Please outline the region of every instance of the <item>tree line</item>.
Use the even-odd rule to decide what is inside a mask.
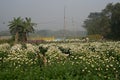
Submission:
[[[112,4],[114,3],[110,3],[104,8],[106,9],[104,9],[100,12],[94,12],[90,13],[88,17],[84,22],[84,23],[83,27],[88,31],[88,35],[92,35],[97,34],[102,35],[104,38],[114,40],[120,40],[120,3]]]

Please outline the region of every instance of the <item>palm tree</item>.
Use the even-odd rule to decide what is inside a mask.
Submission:
[[[32,24],[31,18],[27,18],[26,16],[24,23],[23,24],[23,31],[22,29],[23,33],[22,31],[23,35],[23,41],[27,41],[27,35],[32,32],[34,32],[34,28],[33,27],[37,24],[33,23]]]
[[[11,22],[10,20],[8,27],[9,25],[10,33],[14,36],[15,40],[15,43],[18,43],[19,38],[19,34],[22,30],[23,26],[23,19],[20,18],[22,17],[17,17],[19,18],[14,18]]]

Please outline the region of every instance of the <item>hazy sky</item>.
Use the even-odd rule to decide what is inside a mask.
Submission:
[[[14,18],[12,17],[17,17],[21,16],[22,18],[27,17],[31,17],[33,22],[38,23],[37,28],[38,29],[49,29],[54,30],[63,29],[64,21],[64,6],[66,6],[66,28],[72,30],[74,29],[79,30],[83,30],[83,28],[81,26],[83,25],[83,21],[86,19],[90,12],[99,12],[103,9],[104,9],[107,4],[114,2],[112,3],[120,2],[120,0],[0,0],[0,31],[3,30],[8,29],[8,22]],[[74,23],[74,27],[72,26]],[[72,22],[73,19],[73,24]]]

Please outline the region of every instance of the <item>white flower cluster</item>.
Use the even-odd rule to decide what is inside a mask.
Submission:
[[[35,54],[35,51],[38,50],[36,47],[30,44],[26,44],[27,49],[23,49],[22,45],[20,44],[16,44],[14,45],[9,49],[4,50],[7,51],[9,53],[7,58],[6,58],[3,60],[9,63],[14,65],[15,66],[19,66],[20,67],[22,65],[27,64],[25,65],[30,65],[34,63],[36,63],[32,61],[34,60],[31,59],[27,58],[29,57],[28,54],[28,53],[33,54]],[[5,48],[7,46],[3,44],[2,46]],[[33,61],[37,60],[35,58],[35,60]],[[0,48],[1,48],[1,47],[0,46]],[[2,47],[2,49],[3,49],[3,48]]]
[[[27,49],[23,49],[21,44],[17,44],[11,47],[11,50],[6,48],[10,48],[10,45],[8,44],[4,44],[0,45],[0,50],[3,50],[8,52],[11,54],[8,54],[8,58],[5,59],[5,61],[11,62],[11,61],[15,62],[14,64],[18,63],[23,64],[23,63],[27,64],[31,64],[36,63],[32,61],[34,60],[28,58],[28,51],[31,54],[35,54],[37,50],[38,52],[39,50],[39,46],[41,46],[45,48],[48,48],[47,52],[45,53],[49,63],[51,63],[55,61],[59,61],[63,60],[67,58],[66,54],[62,53],[62,51],[58,48],[61,47],[65,49],[71,48],[70,49],[71,54],[70,57],[71,62],[74,66],[74,64],[82,64],[83,70],[82,70],[83,72],[88,71],[86,72],[91,72],[91,70],[102,71],[106,71],[110,70],[115,72],[113,73],[116,73],[120,71],[116,68],[120,68],[120,63],[118,59],[120,58],[120,41],[116,42],[96,42],[82,43],[78,42],[74,43],[54,43],[42,44],[38,45],[26,44]],[[100,73],[99,75],[101,75]]]
[[[10,47],[11,46],[7,43],[2,44],[0,46],[0,50],[5,51],[9,49]]]
[[[25,49],[29,52],[36,53],[36,51],[39,51],[38,46],[35,46],[31,44],[26,44],[27,49]]]
[[[15,45],[11,47],[11,51],[18,51],[22,49],[22,45],[20,44],[15,44]]]

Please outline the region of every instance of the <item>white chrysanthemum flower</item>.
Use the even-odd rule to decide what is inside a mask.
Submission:
[[[0,44],[0,50],[4,50],[2,51],[7,50],[10,48],[10,45],[7,43],[3,43],[5,44]]]
[[[38,51],[39,51],[38,46],[35,46],[31,44],[26,44],[27,50],[29,52],[37,53],[35,52]]]
[[[10,50],[18,50],[18,52],[21,48],[22,50],[22,45],[20,44],[16,44],[10,48],[12,49]]]

